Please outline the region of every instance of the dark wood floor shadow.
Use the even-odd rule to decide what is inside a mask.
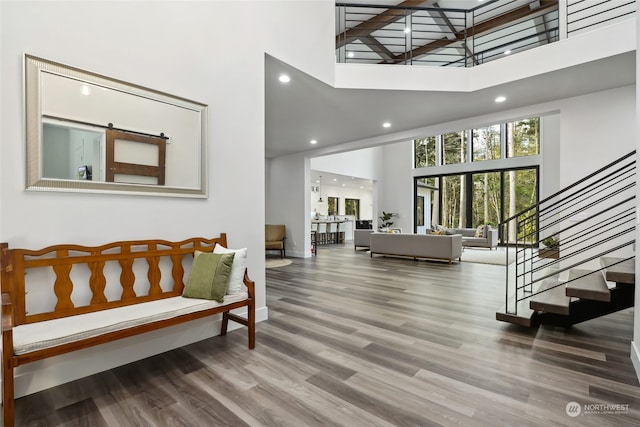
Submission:
[[[551,327],[527,329],[495,321],[495,312],[502,304],[505,267],[483,264],[442,262],[374,256],[347,244],[321,247],[313,259],[293,259],[292,265],[266,270],[269,320],[258,324],[256,350],[246,350],[246,333],[243,329],[18,399],[16,403],[16,426],[436,426],[640,426],[640,388],[630,360],[633,319],[633,308],[566,329]]]

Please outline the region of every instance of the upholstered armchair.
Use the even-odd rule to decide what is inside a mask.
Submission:
[[[276,225],[270,224],[265,224],[265,250],[279,250],[281,258],[284,258],[286,254],[285,245],[286,233],[286,229],[285,225],[280,224]]]

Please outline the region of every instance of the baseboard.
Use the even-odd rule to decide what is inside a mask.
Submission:
[[[632,341],[631,344],[631,360],[635,370],[639,383],[640,381],[640,350],[637,345],[636,341]]]
[[[15,372],[15,397],[18,398],[101,372],[177,348],[219,335],[221,319],[217,317],[213,319],[198,319],[182,324],[119,340],[109,343],[46,359],[18,367]],[[268,307],[263,307],[256,310],[256,322],[267,320],[268,316]],[[229,331],[245,327],[234,322],[229,322]],[[246,311],[239,310],[237,314],[246,315]]]
[[[311,252],[299,251],[298,251],[287,249],[286,256],[288,258],[308,258],[312,256]]]

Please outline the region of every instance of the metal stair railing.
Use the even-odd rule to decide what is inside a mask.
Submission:
[[[420,2],[403,2],[398,5],[336,2],[336,59],[341,63],[376,64],[396,64],[430,66],[471,67],[497,59],[509,54],[515,53],[558,41],[560,36],[559,0],[525,0],[521,2],[497,0],[489,0],[470,7],[458,7],[454,1],[451,7],[439,7],[437,3],[429,6],[416,5]]]
[[[586,268],[592,271],[604,270],[602,266],[592,266],[599,258],[607,255],[620,257],[622,262],[634,258],[636,207],[635,197],[636,173],[635,150],[503,221],[499,225],[503,238],[515,247],[515,261],[510,264],[508,250],[507,257],[505,295],[505,313],[517,316],[520,303],[524,302],[537,295],[580,278],[566,279],[569,270],[577,267]],[[550,278],[558,281],[555,285],[542,288],[542,283]],[[556,239],[558,243],[551,242],[550,238]]]

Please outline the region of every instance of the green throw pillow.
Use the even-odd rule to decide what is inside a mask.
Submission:
[[[183,297],[214,300],[223,303],[226,292],[235,253],[224,254],[210,253],[200,252],[196,251],[192,267],[188,281],[183,293]]]

